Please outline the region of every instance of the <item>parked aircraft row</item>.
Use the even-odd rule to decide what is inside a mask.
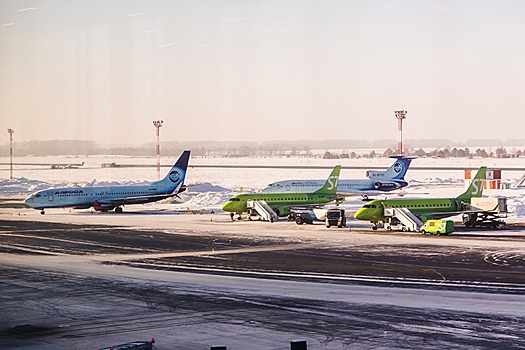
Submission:
[[[224,211],[240,214],[247,212],[253,203],[263,203],[275,216],[286,216],[290,208],[296,206],[309,206],[322,205],[333,202],[338,204],[350,195],[361,195],[366,198],[370,195],[375,195],[402,188],[408,185],[404,178],[413,158],[409,157],[396,156],[393,165],[385,171],[368,170],[368,179],[339,180],[341,165],[335,166],[326,180],[286,180],[273,183],[257,193],[246,193],[233,196],[221,207]],[[175,196],[186,189],[184,182],[191,151],[184,151],[178,160],[162,180],[143,185],[107,186],[93,186],[77,188],[53,188],[37,192],[25,200],[25,204],[39,210],[43,215],[46,208],[70,207],[80,209],[93,207],[97,211],[109,211],[122,212],[123,205],[148,203]],[[481,197],[486,168],[482,166],[466,192],[454,198],[397,199],[371,200],[355,213],[355,218],[372,222],[375,228],[377,224],[385,221],[385,209],[394,208],[405,208],[423,221],[465,213],[465,204],[469,204],[472,197]]]
[[[344,180],[339,184],[340,166],[335,167],[333,172],[325,183],[319,180],[290,180],[277,182],[260,191],[260,193],[243,195],[227,202],[223,208],[228,211],[239,212],[245,208],[239,205],[240,199],[253,199],[266,200],[272,203],[280,214],[286,215],[288,206],[299,205],[325,204],[335,200],[342,201],[346,195],[360,194],[364,196],[372,195],[408,186],[404,178],[412,159],[408,157],[392,157],[397,159],[387,171],[368,170],[369,178],[364,180]],[[190,151],[184,151],[180,157],[164,179],[144,185],[108,186],[91,186],[79,188],[68,187],[47,189],[35,193],[25,200],[25,204],[39,210],[44,214],[46,208],[55,208],[70,207],[78,209],[84,209],[92,207],[96,210],[106,212],[112,210],[122,213],[122,206],[132,204],[140,204],[157,201],[174,196],[185,190],[184,181],[190,155]],[[295,193],[299,195],[289,196]]]

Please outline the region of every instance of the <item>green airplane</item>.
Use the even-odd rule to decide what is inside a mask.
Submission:
[[[467,190],[459,196],[454,198],[437,198],[415,199],[396,199],[374,200],[368,202],[354,214],[354,219],[369,221],[373,223],[373,228],[376,229],[379,222],[385,222],[384,212],[385,208],[406,208],[413,214],[424,222],[429,219],[437,219],[457,215],[465,212],[465,205],[470,203],[472,197],[482,197],[484,180],[486,175],[486,167],[481,167],[478,171]]]
[[[323,187],[312,193],[297,193],[269,194],[263,193],[243,194],[239,194],[232,197],[222,206],[222,210],[229,212],[240,214],[247,212],[247,202],[256,200],[261,201],[265,201],[275,212],[278,216],[285,216],[289,213],[289,208],[295,206],[303,206],[325,204],[337,200],[345,200],[336,194],[337,190],[341,165],[335,166],[330,175],[324,184]]]

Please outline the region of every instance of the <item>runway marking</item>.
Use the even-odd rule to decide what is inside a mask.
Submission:
[[[445,276],[441,273],[435,269],[424,269],[424,271],[429,271],[434,272],[439,275],[442,279],[438,284],[439,284],[439,285],[443,283],[447,280]]]
[[[442,279],[439,284],[441,284],[446,281],[446,277],[438,271],[434,269],[431,270],[433,271],[442,277]]]
[[[48,250],[43,250],[39,249],[29,248],[23,245],[13,244],[10,245],[6,244],[0,244],[0,247],[16,250],[18,250],[35,253],[46,255],[57,256],[66,256],[70,254],[63,253],[50,251]]]
[[[312,243],[303,243],[299,244],[277,245],[268,246],[245,248],[218,250],[193,251],[185,252],[152,253],[138,254],[123,254],[101,255],[86,256],[87,260],[99,261],[118,261],[142,259],[149,259],[164,258],[177,257],[200,256],[207,256],[246,253],[263,252],[285,250],[290,250],[326,246],[326,244]]]
[[[516,259],[523,257],[523,260],[525,260],[525,253],[520,250],[512,250],[508,251],[490,252],[484,256],[483,260],[487,263],[497,266],[510,267],[516,266]]]

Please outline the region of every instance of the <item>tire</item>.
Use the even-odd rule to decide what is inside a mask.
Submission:
[[[296,217],[295,221],[297,225],[301,225],[303,224],[303,220],[302,217],[298,216],[299,217]]]
[[[375,231],[378,229],[377,226],[373,226],[372,229]]]
[[[407,229],[404,225],[402,228],[403,233],[404,232],[408,231],[407,230]]]
[[[426,231],[425,230],[421,230],[421,233],[424,235],[426,235]]]
[[[392,231],[392,227],[390,226],[388,226],[387,229],[387,231]]]
[[[330,224],[326,224],[326,228],[330,228],[331,227]]]
[[[120,207],[116,207],[118,208],[115,208],[115,212],[118,213],[122,213],[123,211],[124,210]]]
[[[438,230],[437,232],[436,230],[436,235],[440,236],[441,234],[442,233]]]

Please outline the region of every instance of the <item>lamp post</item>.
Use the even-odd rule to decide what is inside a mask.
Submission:
[[[10,180],[14,179],[13,178],[13,158],[12,160],[13,153],[12,144],[13,140],[13,136],[14,130],[10,128],[7,129],[10,139]]]
[[[156,151],[157,161],[156,165],[158,178],[160,181],[160,128],[163,124],[163,120],[156,120],[152,122],[156,129],[156,142],[157,140],[156,147]]]
[[[408,112],[404,110],[399,110],[394,112],[396,117],[398,121],[398,154],[400,157],[403,153],[402,142],[402,125],[403,119],[405,119]]]

